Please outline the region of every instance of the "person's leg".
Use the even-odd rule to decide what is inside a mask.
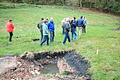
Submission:
[[[81,27],[78,27],[78,34],[80,37],[81,31]]]
[[[54,32],[52,32],[52,36],[51,41],[52,43],[54,39]]]
[[[82,27],[79,27],[79,36],[83,35],[82,34]]]
[[[77,36],[76,30],[75,28],[75,39],[76,39],[78,35]]]
[[[11,43],[12,39],[13,33],[11,32],[9,32],[10,36],[9,40]]]
[[[68,32],[67,34],[68,42],[70,42],[70,37]]]
[[[85,24],[82,28],[82,33],[85,33]]]
[[[49,39],[48,34],[46,37],[47,41],[47,45],[49,45]]]
[[[86,33],[86,24],[84,28],[84,33]]]
[[[41,42],[43,39],[43,31],[40,31],[41,35],[40,33],[41,37]]]
[[[55,34],[53,30],[53,42],[54,40]]]
[[[50,42],[52,42],[52,32],[50,30]]]
[[[72,30],[71,34],[72,34],[71,40],[75,39],[74,38],[74,34]]]
[[[74,28],[73,35],[73,40],[77,39],[76,38],[75,30]]]
[[[47,39],[46,35],[45,35],[41,43],[40,42],[41,47],[42,45]]]
[[[63,44],[65,44],[67,39],[67,32],[64,33],[65,35],[64,39]]]

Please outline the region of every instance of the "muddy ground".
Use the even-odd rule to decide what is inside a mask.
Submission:
[[[26,52],[23,54],[19,56],[11,56],[1,57],[0,60],[0,80],[91,80],[91,77],[89,73],[87,73],[87,71],[90,66],[90,64],[88,60],[87,60],[83,57],[79,55],[74,51],[59,51],[51,52],[47,51],[49,52],[35,52],[37,53],[30,52]]]

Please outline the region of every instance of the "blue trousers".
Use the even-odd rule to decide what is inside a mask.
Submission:
[[[47,41],[47,45],[49,45],[49,39],[48,35],[44,35],[43,38],[42,42],[40,43],[41,47],[43,43]]]
[[[71,33],[72,33],[72,36],[71,40],[75,40],[77,37],[78,36],[75,29],[73,29]]]
[[[64,43],[65,45],[67,38],[70,43],[70,39],[69,32],[65,32],[65,36],[64,38],[63,45]]]
[[[54,40],[54,31],[50,31],[50,42],[53,42]]]

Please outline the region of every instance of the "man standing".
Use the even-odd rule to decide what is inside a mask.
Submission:
[[[54,40],[54,34],[55,36],[54,32],[55,28],[54,29],[55,24],[54,23],[53,18],[50,18],[50,22],[48,23],[48,27],[50,34],[50,42],[53,42]]]
[[[14,25],[12,24],[12,20],[9,20],[7,24],[7,32],[9,33],[10,37],[9,36],[9,41],[12,42],[12,38],[14,30],[12,29],[14,29]]]
[[[44,18],[41,18],[41,19],[38,25],[37,26],[40,32],[41,38],[41,42],[43,38],[43,28],[42,27],[44,26],[42,26]]]
[[[85,17],[84,16],[83,27],[83,33],[86,33],[86,29],[87,21]]]
[[[49,41],[48,32],[48,26],[47,25],[48,21],[46,19],[42,25],[43,27],[43,39],[41,43],[40,44],[41,47],[43,43],[47,41],[47,45],[49,45]]]
[[[71,27],[69,18],[67,18],[65,24],[64,29],[65,29],[64,33],[65,35],[63,43],[63,45],[64,43],[65,45],[67,38],[70,43],[70,38],[69,34],[70,30]]]
[[[79,31],[79,35],[81,35],[83,31],[83,23],[84,19],[83,21],[83,16],[81,16],[80,19],[77,20],[77,24]]]
[[[76,19],[77,18],[73,17],[70,23],[71,25],[71,30],[72,36],[71,40],[75,40],[77,38],[76,27]]]
[[[64,27],[66,20],[66,18],[65,18],[61,21],[62,25],[62,33],[64,36]]]

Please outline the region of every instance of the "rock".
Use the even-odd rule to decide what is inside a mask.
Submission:
[[[35,72],[33,71],[29,72],[34,75],[35,75]]]
[[[39,70],[35,70],[35,73],[38,75],[41,73],[37,71]]]
[[[34,53],[30,52],[25,52],[19,56],[21,57],[19,58],[24,59],[33,60],[34,58]]]

